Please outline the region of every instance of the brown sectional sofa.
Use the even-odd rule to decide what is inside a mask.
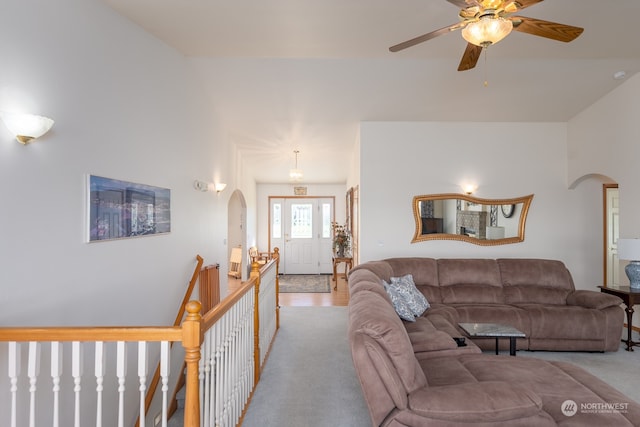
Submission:
[[[575,291],[569,274],[561,262],[546,260],[438,260],[426,258],[399,258],[365,263],[353,269],[349,276],[349,336],[354,364],[374,426],[456,426],[472,424],[482,426],[612,425],[625,426],[640,425],[640,405],[581,368],[565,363],[502,355],[483,354],[475,343],[467,339],[467,346],[458,347],[452,337],[462,335],[456,322],[507,322],[527,333],[527,338],[520,342],[520,348],[603,351],[614,350],[612,340],[619,347],[622,323],[620,300],[607,298],[597,292]],[[412,273],[419,290],[428,297],[431,307],[414,322],[402,321],[397,314],[381,281]],[[561,322],[581,322],[573,328],[553,327],[544,315]],[[536,295],[535,286],[545,295]],[[575,414],[562,413],[574,408]],[[602,329],[588,333],[588,328]],[[567,309],[563,318],[561,308]]]
[[[429,319],[433,316],[446,319],[449,325],[457,329],[457,323],[499,323],[512,326],[526,334],[527,338],[518,339],[517,349],[532,350],[573,351],[618,351],[624,320],[624,312],[620,305],[622,301],[617,297],[595,291],[576,290],[570,273],[561,261],[537,259],[456,259],[410,258],[394,258],[381,261],[374,261],[355,267],[353,274],[363,269],[374,272],[379,279],[389,281],[392,276],[396,277],[411,274],[418,289],[425,295],[432,307],[423,315]],[[477,340],[476,344],[485,350],[496,344],[492,340]],[[508,339],[500,344],[508,348]],[[419,329],[420,325],[411,325],[410,328]]]

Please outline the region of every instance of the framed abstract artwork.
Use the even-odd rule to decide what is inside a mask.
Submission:
[[[89,242],[111,240],[169,233],[171,229],[170,204],[170,189],[117,180],[93,175],[89,175],[87,184],[88,192],[88,228],[87,233]]]

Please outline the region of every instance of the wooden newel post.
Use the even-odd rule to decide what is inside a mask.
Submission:
[[[185,362],[187,370],[186,379],[186,388],[184,418],[184,427],[200,427],[199,380],[199,361],[201,357],[200,348],[203,341],[202,321],[200,313],[201,309],[201,303],[197,301],[189,301],[186,306],[187,314],[182,326],[183,333],[182,344],[185,350]]]

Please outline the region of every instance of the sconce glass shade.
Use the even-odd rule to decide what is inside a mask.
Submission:
[[[618,239],[617,246],[618,258],[622,260],[628,260],[631,262],[625,267],[625,271],[630,282],[630,287],[636,289],[640,289],[640,239]]]
[[[225,183],[210,183],[202,181],[196,180],[194,182],[194,188],[200,191],[205,192],[209,191],[211,192],[216,191],[214,192],[219,193],[221,192],[225,189],[227,184]]]
[[[468,195],[470,195],[474,193],[477,189],[479,187],[475,184],[470,184],[466,183],[468,184],[462,184],[461,187],[464,193]]]
[[[498,42],[508,35],[513,30],[513,24],[510,20],[499,17],[489,15],[481,17],[478,21],[470,23],[464,28],[462,30],[462,37],[469,43],[486,48],[487,47]]]
[[[0,116],[9,130],[16,138],[20,143],[25,144],[42,136],[50,130],[54,123],[52,119],[46,117],[35,115],[25,114],[3,113]]]

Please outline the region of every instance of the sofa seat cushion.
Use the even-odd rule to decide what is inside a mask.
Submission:
[[[532,357],[519,357],[484,355],[466,355],[457,357],[460,365],[482,384],[487,381],[502,381],[522,386],[541,397],[544,409],[558,424],[581,426],[625,426],[634,425],[626,418],[639,419],[638,407],[619,392],[596,377],[588,373],[584,369],[567,363],[546,361]],[[626,414],[614,413],[605,413],[597,414],[578,411],[576,415],[568,417],[562,413],[562,403],[569,399],[575,401],[578,407],[583,403],[629,403],[631,413]]]
[[[409,338],[413,347],[414,353],[418,352],[435,351],[440,350],[455,349],[458,347],[456,343],[448,333],[439,330],[426,318],[420,317],[413,323],[409,323],[405,324]]]
[[[533,339],[540,338],[548,339],[577,340],[604,340],[606,330],[603,326],[606,321],[605,314],[599,310],[589,309],[577,306],[545,306],[544,305],[523,305],[522,308],[526,310],[530,318],[530,333],[528,336]],[[567,319],[571,319],[570,323]]]
[[[420,389],[409,395],[409,408],[419,415],[433,419],[462,422],[489,422],[506,421],[533,416],[542,411],[542,399],[531,391],[516,383],[508,383],[500,381],[483,381],[447,386],[431,387]]]

